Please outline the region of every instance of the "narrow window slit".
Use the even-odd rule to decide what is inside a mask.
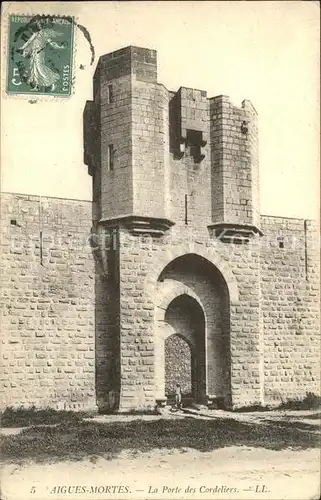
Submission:
[[[110,83],[110,85],[108,85],[108,102],[109,104],[113,102],[113,87]]]
[[[40,241],[40,246],[39,244],[40,250],[40,265],[43,266],[43,233],[44,232],[40,231],[40,236],[39,234],[40,238],[39,237]]]
[[[114,147],[112,144],[108,146],[108,169],[109,171],[113,171],[114,169]]]

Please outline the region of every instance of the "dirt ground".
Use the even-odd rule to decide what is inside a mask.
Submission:
[[[316,499],[320,497],[320,449],[316,447],[295,450],[290,448],[277,450],[255,447],[238,446],[232,445],[204,452],[193,448],[154,449],[147,452],[133,450],[123,450],[115,458],[108,460],[103,457],[89,457],[80,461],[45,463],[28,462],[3,464],[1,476],[2,492],[2,500],[91,499],[95,500],[118,499],[220,499],[291,499],[295,500]],[[291,412],[270,413],[233,414],[233,418],[240,421],[251,421],[259,426],[265,420],[273,417],[273,420],[309,423],[314,432],[318,433],[320,421],[313,412]],[[231,417],[231,413],[203,411],[191,415],[198,420]],[[106,422],[122,419],[126,421],[138,418],[134,416],[99,416],[94,419],[102,425]],[[167,419],[174,419],[184,418],[184,414],[168,414]],[[150,420],[158,417],[148,416],[140,418]]]

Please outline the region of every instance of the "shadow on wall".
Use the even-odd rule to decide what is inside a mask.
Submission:
[[[78,460],[91,457],[104,457],[108,459],[114,458],[124,450],[130,449],[139,452],[149,451],[155,449],[173,449],[192,448],[206,453],[213,450],[230,446],[243,446],[275,450],[319,448],[320,444],[320,436],[316,431],[315,426],[301,422],[269,420],[259,424],[254,422],[242,422],[226,418],[222,419],[202,420],[189,417],[178,419],[155,418],[152,422],[139,419],[128,422],[104,423],[86,421],[60,424],[54,427],[33,427],[22,431],[19,435],[1,437],[2,459],[8,461],[32,459],[37,462],[45,461]]]
[[[117,409],[119,405],[120,381],[120,363],[119,356],[120,350],[119,341],[119,298],[117,278],[118,274],[117,266],[117,262],[114,251],[110,251],[109,262],[111,272],[107,277],[101,268],[100,263],[96,261],[95,286],[95,379],[97,403],[99,411],[112,411]]]
[[[268,410],[308,410],[317,409],[321,408],[321,396],[316,395],[311,392],[307,392],[305,397],[303,399],[301,398],[288,399],[279,404],[275,405],[268,404],[263,406],[261,405],[252,405],[244,407],[236,408],[234,412],[242,413],[249,412],[264,412]]]

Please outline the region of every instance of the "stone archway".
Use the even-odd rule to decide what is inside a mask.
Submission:
[[[188,300],[193,300],[203,314],[204,324],[203,332],[200,333],[205,341],[206,320],[203,305],[197,294],[188,286],[178,281],[169,279],[159,284],[154,315],[154,322],[155,334],[154,338],[155,360],[155,395],[156,399],[161,401],[165,399],[165,342],[167,338],[173,335],[179,335],[187,341],[192,351],[194,346],[195,336],[188,334],[190,330],[179,325],[177,321],[173,321],[175,314],[171,305],[177,305],[177,299],[183,297]],[[206,384],[206,380],[203,380],[204,387]]]
[[[168,397],[174,396],[176,384],[181,386],[183,397],[198,403],[206,403],[206,380],[205,357],[205,320],[203,310],[196,300],[187,294],[183,294],[178,296],[169,304],[165,313],[165,324],[168,330],[169,335],[165,337],[164,345],[165,355],[165,395]]]
[[[145,284],[145,293],[154,298],[155,289],[155,285],[158,281],[164,269],[177,259],[189,255],[193,255],[207,261],[209,263],[216,268],[226,284],[228,291],[230,303],[234,305],[239,305],[239,293],[237,281],[227,262],[220,257],[215,248],[207,248],[192,242],[181,244],[171,248],[167,248],[166,252],[159,250],[158,254],[155,254],[155,265],[147,277]]]
[[[154,321],[155,335],[155,376],[156,398],[161,400],[165,398],[165,376],[164,341],[170,335],[180,333],[192,346],[196,339],[203,339],[204,356],[201,362],[203,366],[203,375],[197,375],[200,381],[198,391],[194,389],[194,395],[198,401],[212,400],[216,399],[222,401],[226,407],[230,405],[231,397],[231,361],[230,338],[230,299],[228,286],[220,272],[215,266],[201,256],[194,254],[187,254],[174,259],[161,271],[154,289],[155,305]],[[170,303],[180,300],[182,296],[188,297],[188,301],[193,301],[202,312],[203,322],[203,328],[195,327],[193,335],[186,335],[187,328],[179,328],[172,320],[168,321],[168,310],[172,307]],[[183,313],[183,317],[187,318],[189,313]],[[200,356],[193,356],[197,360]]]

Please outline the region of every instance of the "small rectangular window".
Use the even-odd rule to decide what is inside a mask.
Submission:
[[[114,148],[112,144],[108,146],[108,169],[109,171],[113,171],[114,169]]]
[[[113,87],[110,83],[110,85],[108,85],[108,103],[112,103],[113,101]]]
[[[277,239],[278,243],[278,247],[281,249],[284,249],[284,238],[282,237],[278,237]]]

